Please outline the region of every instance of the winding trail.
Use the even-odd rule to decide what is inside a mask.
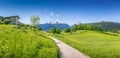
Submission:
[[[69,46],[61,41],[54,38],[52,38],[55,42],[59,48],[61,54],[61,58],[91,58],[89,56],[85,55],[77,50]]]

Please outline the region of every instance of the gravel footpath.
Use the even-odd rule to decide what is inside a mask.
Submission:
[[[61,58],[91,58],[89,56],[85,55],[77,50],[66,44],[62,42],[61,41],[54,38],[52,38],[55,42],[59,48],[61,54]]]

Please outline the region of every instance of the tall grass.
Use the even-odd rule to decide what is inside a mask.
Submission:
[[[58,49],[54,42],[43,32],[39,31],[34,31],[31,29],[27,29],[21,28],[20,30],[17,26],[9,25],[0,25],[0,58],[57,58],[58,56]]]
[[[120,56],[120,36],[116,36],[103,33],[94,31],[83,31],[85,32],[81,31],[76,32],[71,34],[67,33],[58,34],[54,35],[55,37],[69,45],[73,47],[86,54],[87,55],[88,55],[92,58],[119,58]]]

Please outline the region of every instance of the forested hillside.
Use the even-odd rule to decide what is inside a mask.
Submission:
[[[103,21],[102,22],[90,23],[87,24],[95,26],[102,28],[104,30],[112,31],[115,30],[119,31],[120,29],[120,23],[111,22]]]

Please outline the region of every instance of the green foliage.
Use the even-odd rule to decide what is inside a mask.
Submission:
[[[50,28],[50,31],[48,32],[55,34],[60,34],[61,32],[62,31],[58,28]]]
[[[36,30],[35,29],[39,30],[43,30],[39,27],[35,27],[33,28],[33,26],[28,24],[26,24],[19,22],[19,24],[17,26],[20,28],[31,29],[32,29]]]
[[[72,27],[72,31],[83,30],[93,30],[100,31],[104,31],[100,28],[95,26],[90,25],[86,25],[83,24],[79,25],[75,25]]]
[[[55,34],[56,30],[55,28],[50,28],[50,31],[48,32]]]
[[[34,27],[35,29],[42,30],[42,28],[38,25]]]
[[[77,28],[78,29],[77,25],[74,25],[72,28],[72,32],[76,32]]]
[[[1,24],[5,23],[3,21],[3,17],[0,16],[0,24]]]
[[[26,25],[26,24],[19,22],[18,26],[23,27]]]
[[[56,28],[56,34],[60,34],[61,32],[60,28]]]
[[[7,20],[2,21],[4,20],[2,19],[0,19],[0,24],[11,24],[11,21]]]
[[[35,30],[37,31],[35,31],[31,29],[20,28],[20,30],[17,26],[9,25],[0,25],[0,58],[57,58],[58,54],[58,49],[56,45],[45,32],[39,31]]]
[[[69,33],[67,32],[71,32],[71,29],[70,28],[66,28],[65,27],[64,32]]]
[[[32,29],[32,26],[30,25],[19,22],[17,26],[19,29],[24,29],[22,28],[27,29]]]
[[[113,31],[115,29],[117,31],[119,31],[120,29],[120,23],[112,22],[106,21],[102,21],[100,22],[92,23],[88,23],[85,25],[90,25],[99,27],[104,30],[109,31]]]
[[[110,32],[102,32],[105,34],[111,35],[118,36],[118,34]]]
[[[119,31],[115,29],[114,28],[111,32],[115,33],[119,33]]]
[[[107,34],[97,31],[90,31],[86,30],[88,31],[82,30],[80,31],[78,31],[71,34],[67,33],[55,34],[54,36],[58,39],[75,48],[81,52],[82,52],[91,57],[92,58],[119,58],[120,56],[120,36],[116,36]]]
[[[32,15],[30,19],[32,26],[36,27],[34,28],[39,28],[39,24],[38,26],[39,22],[40,19],[39,16],[33,15],[33,17]]]
[[[5,23],[3,24],[11,24],[11,21],[7,20],[3,22]]]

